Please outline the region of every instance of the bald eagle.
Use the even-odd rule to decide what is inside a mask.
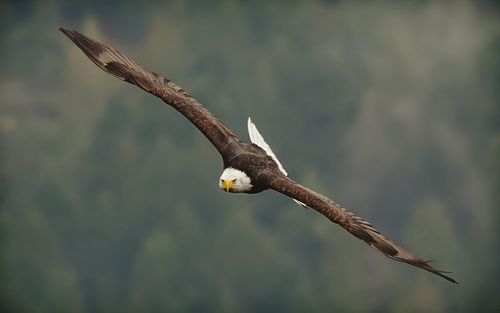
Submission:
[[[200,130],[203,135],[209,140],[222,156],[223,164],[223,172],[218,182],[219,188],[227,192],[240,193],[257,193],[270,189],[274,190],[291,198],[303,207],[314,209],[326,217],[389,258],[415,266],[440,276],[453,283],[458,282],[445,274],[451,273],[439,270],[431,266],[429,262],[419,258],[386,238],[368,222],[348,211],[344,207],[324,196],[297,183],[288,177],[287,173],[250,118],[247,123],[251,143],[244,142],[222,123],[194,98],[173,82],[151,71],[145,69],[122,53],[111,47],[91,39],[75,31],[61,28],[59,29],[80,48],[87,57],[103,70],[122,80],[137,86],[149,93],[161,99],[178,111]]]

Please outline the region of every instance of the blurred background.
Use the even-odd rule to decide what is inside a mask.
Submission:
[[[138,4],[134,1],[1,1],[0,6],[0,311],[5,312],[467,312],[499,312],[499,289],[500,91],[500,8],[494,1],[204,1],[156,1]],[[222,167],[220,156],[207,140],[177,112],[157,99],[102,72],[56,29],[60,26],[74,29],[122,50],[143,65],[179,83],[246,141],[246,118],[250,116],[294,179],[328,196],[369,220],[388,237],[442,269],[451,271],[461,285],[454,285],[432,274],[386,258],[312,210],[305,210],[275,191],[249,196],[222,193],[217,186]]]

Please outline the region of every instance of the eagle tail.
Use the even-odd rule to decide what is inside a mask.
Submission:
[[[258,130],[255,125],[249,116],[247,124],[249,135],[251,142],[263,149],[269,157],[270,157],[274,160],[278,167],[281,172],[286,176],[288,176],[288,174],[275,155],[270,147],[265,141],[263,137]],[[292,200],[297,203],[297,204],[307,209],[307,205],[300,201],[295,199]]]

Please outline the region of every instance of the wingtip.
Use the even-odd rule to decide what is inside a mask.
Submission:
[[[449,281],[458,285],[460,284],[453,278],[449,276],[448,275],[448,274],[452,274],[454,272],[439,270],[434,268],[428,264],[431,261],[426,261],[426,267],[423,267],[424,269],[437,275]]]
[[[63,27],[59,27],[58,30],[60,31],[68,37],[68,38],[73,39],[75,37],[76,33],[75,31],[70,30]]]
[[[443,275],[439,275],[444,278],[450,282],[454,283],[455,284],[459,285],[459,282],[452,278],[446,275],[442,274]]]
[[[409,264],[414,265],[428,271],[441,277],[452,283],[459,284],[456,280],[449,276],[448,275],[448,274],[452,274],[453,272],[441,270],[435,268],[430,265],[430,263],[434,261],[432,260],[421,261],[420,265],[416,264],[409,263]]]
[[[439,270],[434,268],[430,265],[428,264],[433,261],[432,260],[428,261],[425,261],[425,264],[430,268],[423,268],[433,273],[438,275],[447,280],[458,285],[459,284],[456,280],[449,276],[447,275],[449,274],[453,274],[453,272],[449,271]]]
[[[63,27],[59,27],[58,30],[65,34],[67,34],[71,32],[70,30]]]
[[[442,277],[455,284],[459,285],[459,282],[457,281],[453,278],[445,274],[451,274],[454,272],[444,271],[440,271]]]

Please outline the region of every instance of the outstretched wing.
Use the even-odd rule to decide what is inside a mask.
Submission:
[[[75,31],[59,28],[59,30],[69,37],[98,67],[120,79],[135,85],[152,94],[160,98],[180,112],[196,126],[218,150],[222,154],[230,142],[234,139],[238,140],[237,137],[203,106],[180,87],[171,81],[143,68],[125,55],[113,48],[93,40]]]
[[[389,258],[421,268],[442,277],[450,282],[457,283],[454,279],[446,275],[448,272],[438,270],[431,266],[428,261],[425,261],[413,255],[408,251],[402,248],[386,238],[368,222],[348,211],[340,205],[322,195],[315,192],[299,184],[284,176],[279,176],[272,181],[270,188],[304,203],[309,207],[319,212],[333,222],[338,224],[349,232]]]

